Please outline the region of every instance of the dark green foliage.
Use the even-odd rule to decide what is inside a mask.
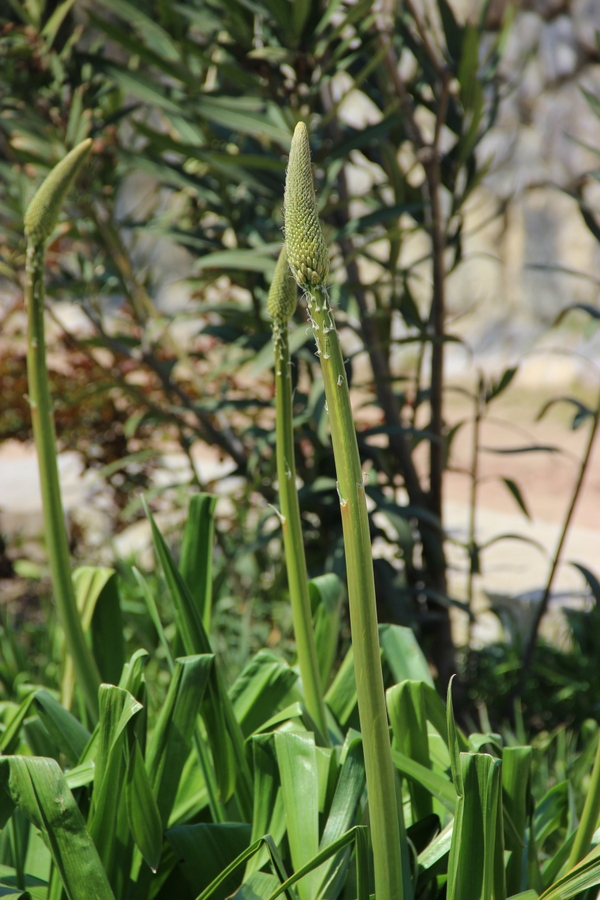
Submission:
[[[270,328],[263,307],[281,235],[283,177],[291,132],[297,119],[309,117],[327,240],[343,253],[335,259],[332,295],[344,313],[363,315],[362,335],[376,377],[369,389],[381,408],[390,448],[375,446],[375,431],[361,435],[361,456],[373,464],[382,504],[398,506],[395,485],[404,477],[417,518],[410,539],[371,528],[398,551],[393,573],[380,573],[381,612],[393,621],[409,622],[425,636],[445,617],[445,565],[437,525],[437,501],[423,485],[411,484],[410,450],[420,440],[444,441],[440,422],[418,436],[414,429],[417,408],[426,401],[427,371],[391,371],[391,321],[400,312],[405,333],[399,343],[428,341],[429,310],[418,309],[411,295],[412,268],[399,265],[404,234],[426,226],[427,182],[416,186],[397,156],[401,144],[416,139],[379,48],[371,4],[294,3],[291,20],[285,3],[227,3],[225,8],[210,2],[143,6],[123,0],[106,0],[83,12],[64,3],[58,28],[50,6],[6,11],[2,84],[0,207],[6,216],[5,274],[16,283],[22,258],[21,219],[33,187],[50,164],[86,135],[93,137],[93,157],[67,207],[60,248],[65,264],[50,266],[50,293],[81,302],[95,329],[95,339],[80,346],[88,353],[98,341],[110,351],[112,361],[97,388],[99,397],[117,397],[128,418],[115,424],[122,468],[109,474],[126,522],[141,512],[129,489],[161,461],[138,456],[140,439],[150,451],[163,436],[178,441],[186,454],[197,440],[208,441],[230,457],[248,485],[239,502],[273,500],[272,436],[260,413],[264,402],[238,392],[238,369],[266,345]],[[458,25],[446,3],[441,11],[445,37],[438,51],[461,87],[448,95],[443,78],[416,34],[408,12],[398,18],[392,54],[413,53],[416,68],[405,88],[414,103],[444,117],[459,142],[440,158],[441,189],[452,195],[453,230],[446,235],[459,257],[461,209],[480,176],[474,148],[493,118],[497,85],[494,52],[482,52],[478,27]],[[301,378],[294,412],[304,420],[297,433],[297,467],[304,484],[305,533],[311,574],[333,569],[343,575],[336,553],[341,537],[333,490],[322,491],[323,479],[333,478],[322,398],[305,393],[307,384],[316,390],[315,359],[309,349],[296,352],[294,372]],[[159,240],[188,249],[197,336],[184,348],[163,328],[173,315],[155,307],[162,287],[151,261],[144,262],[143,244]],[[344,71],[382,115],[377,125],[349,126],[332,107],[331,78]],[[354,217],[344,167],[356,151],[379,171],[375,185],[360,198],[364,210]],[[377,317],[363,309],[365,290],[354,259],[373,260],[369,245],[376,239],[386,248],[381,278],[370,286]],[[388,379],[415,381],[417,401],[413,408],[387,400]],[[265,568],[263,548],[278,533],[266,515],[254,535],[258,570]],[[145,176],[145,202],[127,209],[121,200],[140,172]],[[222,542],[243,582],[244,559],[225,535]],[[419,531],[427,528],[424,568],[421,562]],[[425,607],[416,600],[423,579],[429,590]],[[97,462],[115,464],[107,446]],[[215,304],[213,286],[218,283],[222,299]],[[224,360],[215,374],[216,351]],[[401,608],[390,598],[402,594]]]

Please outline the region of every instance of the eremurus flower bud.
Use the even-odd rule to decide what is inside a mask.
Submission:
[[[301,288],[308,288],[325,284],[329,273],[329,256],[319,220],[311,166],[310,147],[306,125],[301,121],[296,127],[292,140],[286,179],[284,203],[285,219],[285,233],[288,261],[294,277]]]
[[[268,295],[267,310],[270,316],[278,323],[282,325],[286,323],[294,313],[297,302],[297,291],[296,284],[290,273],[285,244],[284,244],[278,259]]]
[[[89,137],[71,150],[50,172],[30,202],[24,217],[24,231],[32,244],[41,244],[54,232],[65,196],[80,168],[88,154],[93,141]]]

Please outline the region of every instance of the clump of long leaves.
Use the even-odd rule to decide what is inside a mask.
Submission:
[[[70,898],[89,898],[92,887],[99,898],[228,896],[273,898],[283,892],[301,898],[370,896],[368,825],[362,740],[356,725],[356,690],[351,650],[332,681],[330,669],[324,668],[329,733],[327,742],[307,712],[297,671],[270,650],[261,650],[227,692],[202,624],[211,589],[199,584],[184,555],[179,569],[154,523],[155,549],[177,613],[177,636],[166,638],[152,596],[138,575],[171,672],[167,695],[159,711],[152,705],[159,686],[145,681],[146,651],[135,653],[116,682],[99,688],[99,723],[89,728],[47,689],[23,685],[21,704],[3,704],[0,738],[0,886],[13,896],[59,897],[64,886]],[[568,860],[578,830],[572,792],[585,790],[599,732],[589,734],[582,753],[564,744],[564,733],[534,747],[518,743],[517,736],[481,732],[465,735],[455,726],[451,703],[444,709],[410,629],[381,625],[380,636],[398,794],[407,826],[405,846],[410,864],[407,891],[413,897],[507,898],[529,888],[528,897],[569,898],[600,881],[600,852],[593,838],[591,853],[568,873]],[[100,624],[114,601],[116,582],[112,572],[89,569],[74,573],[78,596],[104,678],[121,663]],[[200,495],[193,499],[186,528],[186,546],[193,544],[204,566],[210,553],[211,500]],[[333,579],[313,583],[319,660],[327,660],[330,635],[324,640],[339,588]],[[187,655],[173,658],[178,644]]]

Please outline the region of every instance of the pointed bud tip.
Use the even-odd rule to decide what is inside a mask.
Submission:
[[[89,153],[92,145],[92,138],[87,138],[70,151],[50,172],[30,202],[24,217],[24,229],[26,235],[32,243],[37,244],[43,242],[52,234],[57,223],[60,211],[66,195],[74,179]]]
[[[329,256],[319,220],[311,166],[310,148],[307,128],[305,122],[299,122],[295,129],[291,145],[286,181],[284,205],[285,211],[285,231],[288,261],[293,274],[300,287],[307,288],[325,284],[329,273]]]
[[[296,126],[294,132],[293,139],[300,139],[305,137],[308,138],[308,130],[306,125],[304,121],[299,121]]]

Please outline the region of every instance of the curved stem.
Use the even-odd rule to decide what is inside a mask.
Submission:
[[[275,356],[276,410],[276,450],[279,493],[288,583],[299,663],[307,709],[323,735],[324,740],[328,742],[328,729],[312,621],[300,511],[296,487],[293,430],[293,415],[288,328],[287,323],[274,322],[273,335]]]
[[[97,667],[84,635],[76,602],[71,573],[71,565],[58,472],[54,423],[46,362],[44,322],[44,243],[29,242],[27,253],[26,274],[26,296],[28,319],[28,338],[27,359],[28,387],[34,438],[37,452],[42,497],[44,528],[54,594],[61,624],[64,630],[67,649],[73,661],[76,677],[82,691],[91,719],[96,722],[98,714],[98,690],[100,679]]]

